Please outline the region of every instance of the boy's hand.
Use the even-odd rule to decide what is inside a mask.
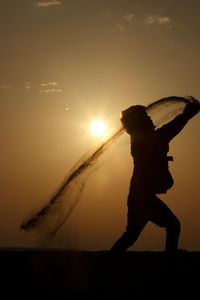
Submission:
[[[187,116],[189,119],[195,116],[200,110],[200,102],[194,98],[192,98],[192,100],[188,103],[187,103],[185,108],[184,109],[183,114]]]

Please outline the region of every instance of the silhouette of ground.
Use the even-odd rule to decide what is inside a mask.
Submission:
[[[16,297],[32,299],[37,299],[42,297],[47,299],[170,299],[175,297],[180,300],[183,296],[189,299],[198,298],[200,293],[199,288],[200,252],[179,251],[175,254],[171,254],[163,252],[151,252],[147,251],[139,252],[126,252],[122,254],[112,254],[106,251],[93,252],[81,251],[72,251],[49,249],[50,250],[28,249],[1,249],[0,254],[1,286],[1,293],[4,293],[6,299],[12,296]]]

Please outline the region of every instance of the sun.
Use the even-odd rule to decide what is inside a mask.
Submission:
[[[99,137],[104,137],[106,135],[107,131],[107,126],[105,121],[101,120],[96,120],[92,122],[90,126],[90,131],[94,136]]]

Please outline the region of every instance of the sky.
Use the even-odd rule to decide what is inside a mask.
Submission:
[[[131,105],[138,104],[146,105],[160,98],[175,95],[200,97],[200,40],[199,36],[200,20],[200,2],[196,0],[163,1],[159,0],[30,0],[22,1],[0,0],[0,137],[1,141],[0,174],[0,247],[35,247],[43,245],[43,230],[25,233],[18,229],[22,222],[41,208],[55,191],[71,168],[82,156],[101,142],[100,138],[93,136],[89,128],[91,122],[101,118],[106,123],[110,132],[115,131],[120,125],[120,112]],[[126,133],[101,156],[98,167],[89,176],[79,204],[53,241],[48,243],[48,247],[61,247],[82,250],[108,250],[125,229],[127,209],[126,205],[129,182],[133,168],[128,135]],[[200,228],[199,214],[200,143],[199,137],[200,119],[198,114],[170,144],[170,155],[174,155],[174,162],[169,165],[176,184],[161,199],[168,205],[181,221],[182,226],[179,247],[193,251],[200,250],[199,232]],[[165,231],[149,222],[138,240],[129,250],[160,250],[164,249]]]

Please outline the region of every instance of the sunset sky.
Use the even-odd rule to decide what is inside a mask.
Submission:
[[[34,232],[26,233],[19,231],[20,224],[44,205],[63,180],[71,168],[82,156],[101,142],[101,138],[92,134],[90,128],[92,121],[103,120],[111,133],[120,127],[120,112],[131,105],[138,104],[146,105],[160,98],[173,95],[180,96],[191,95],[200,99],[200,39],[199,35],[200,21],[200,2],[196,0],[68,0],[19,0],[0,0],[0,130],[1,148],[0,167],[0,247],[16,247],[39,246],[43,238],[42,233]],[[101,157],[98,166],[89,176],[80,202],[67,222],[50,246],[54,246],[87,250],[108,250],[124,230],[126,223],[126,199],[133,167],[130,152],[129,138],[126,133]],[[200,115],[197,115],[173,141],[170,146],[170,155],[174,155],[174,162],[169,165],[176,183],[166,196],[161,196],[181,221],[182,227],[179,247],[190,250],[200,250],[200,220],[199,216],[200,172]],[[149,223],[131,250],[160,250],[164,249],[165,231]]]

